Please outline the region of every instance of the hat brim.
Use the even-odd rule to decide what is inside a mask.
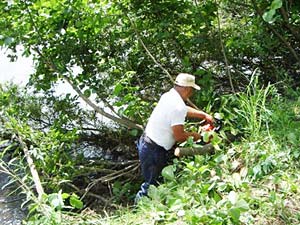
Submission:
[[[195,84],[193,86],[194,89],[199,90],[201,89],[200,86],[199,86]]]

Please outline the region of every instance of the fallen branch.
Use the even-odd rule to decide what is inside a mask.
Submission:
[[[209,154],[213,154],[214,152],[214,148],[212,144],[207,144],[205,145],[200,147],[194,148],[187,148],[177,147],[174,152],[175,156],[179,157],[186,156],[202,155]]]
[[[85,192],[81,198],[82,199],[85,197],[92,188],[93,187],[98,183],[101,182],[108,182],[117,179],[117,178],[128,174],[131,173],[131,174],[139,168],[139,163],[135,163],[135,164],[130,165],[123,169],[124,170],[117,171],[113,173],[107,175],[103,177],[96,179],[89,184],[88,185],[85,190]]]
[[[67,183],[67,185],[74,189],[77,193],[81,195],[90,196],[96,198],[101,201],[107,205],[109,202],[109,200],[101,196],[94,193],[86,193],[86,191],[85,190],[81,190],[77,187],[71,183]]]
[[[35,165],[32,158],[31,157],[28,149],[26,144],[24,142],[20,136],[16,135],[16,137],[20,144],[22,149],[23,149],[26,159],[30,169],[35,186],[36,190],[38,194],[38,199],[42,199],[41,198],[44,193],[44,190],[41,184],[41,182],[37,171],[35,167]]]

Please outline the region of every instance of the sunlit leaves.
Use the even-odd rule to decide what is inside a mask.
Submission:
[[[83,207],[83,202],[79,199],[79,195],[78,197],[77,195],[73,193],[70,197],[70,201],[69,199],[71,206],[72,206],[77,209],[82,209]]]
[[[61,210],[63,208],[64,204],[62,196],[60,193],[51,193],[53,194],[49,194],[48,199],[49,202],[51,206],[55,208],[56,209]]]
[[[162,170],[162,176],[168,180],[173,180],[175,178],[174,173],[174,169],[173,165],[170,165],[166,167]]]
[[[282,6],[282,0],[273,0],[272,5],[271,3],[270,9],[263,14],[263,19],[267,22],[272,23],[270,22],[274,22],[275,18],[274,17],[277,9],[281,8]]]

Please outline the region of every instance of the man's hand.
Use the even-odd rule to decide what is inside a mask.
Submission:
[[[191,133],[191,136],[193,136],[193,141],[196,141],[200,139],[201,137],[202,136],[198,133],[195,132]]]
[[[206,122],[212,125],[214,124],[214,118],[208,114],[206,114],[205,118]]]

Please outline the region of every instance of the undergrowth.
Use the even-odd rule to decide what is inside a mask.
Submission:
[[[163,169],[164,182],[157,186],[150,186],[149,197],[145,197],[135,206],[129,205],[112,212],[103,211],[101,215],[88,208],[78,211],[73,209],[82,207],[82,202],[74,195],[73,202],[66,208],[64,201],[70,200],[70,195],[59,192],[47,195],[40,201],[33,199],[30,204],[33,214],[29,215],[26,224],[44,224],[45,220],[49,224],[103,224],[107,225],[130,224],[174,224],[178,225],[191,224],[219,225],[224,224],[300,224],[300,176],[298,172],[299,168],[300,148],[300,96],[299,92],[293,92],[293,96],[287,99],[279,95],[274,86],[259,87],[257,80],[253,78],[246,92],[240,93],[223,100],[224,104],[220,112],[226,120],[224,130],[241,134],[240,138],[232,142],[226,141],[226,132],[219,134],[223,139],[223,143],[219,143],[214,155],[198,155],[190,157],[175,159],[172,164]],[[233,129],[227,125],[241,127]],[[40,209],[47,208],[47,213]]]
[[[299,173],[300,141],[299,117],[300,113],[300,99],[298,93],[294,93],[297,98],[287,99],[278,95],[274,87],[260,88],[252,83],[254,90],[239,94],[236,100],[240,105],[239,110],[240,122],[245,121],[244,130],[247,134],[239,141],[224,145],[212,156],[196,156],[188,158],[176,159],[173,164],[163,170],[164,182],[157,187],[152,186],[149,192],[149,198],[145,198],[135,207],[122,208],[115,216],[99,219],[99,224],[210,224],[214,225],[221,224],[300,224],[300,177]],[[87,220],[86,224],[90,224]]]

